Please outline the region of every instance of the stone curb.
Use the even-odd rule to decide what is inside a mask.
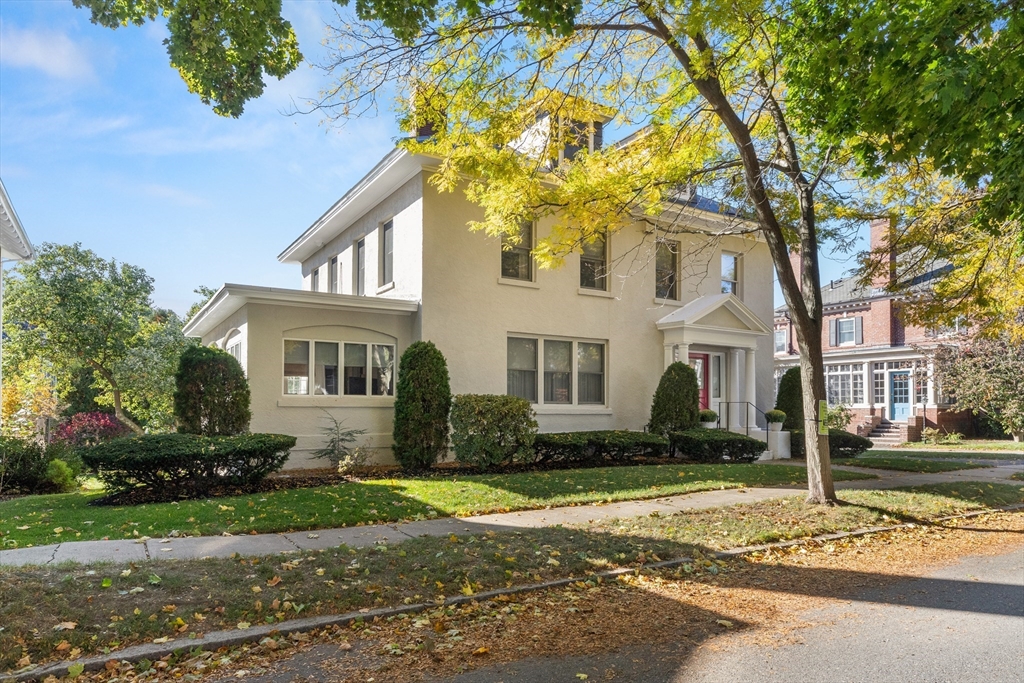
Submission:
[[[447,598],[443,603],[429,602],[357,612],[291,620],[282,624],[256,626],[244,630],[236,629],[212,632],[194,639],[137,645],[110,654],[55,663],[39,669],[8,675],[0,674],[0,683],[28,683],[41,680],[49,676],[64,678],[72,664],[81,664],[84,672],[99,671],[110,660],[135,662],[145,659],[156,660],[176,652],[198,648],[209,651],[258,641],[266,637],[281,633],[302,633],[331,626],[344,626],[360,619],[369,621],[374,619],[421,612],[432,609],[485,601],[498,597],[552,589],[595,578],[612,579],[646,570],[664,569],[694,562],[693,558],[682,557],[633,567],[604,571],[580,577],[573,577],[477,593],[473,595]],[[929,520],[923,524],[909,523],[826,534],[813,537],[733,549],[709,554],[715,559],[728,559],[771,549],[786,548],[811,543],[818,543],[928,525],[954,519],[963,519],[994,513],[1024,509],[1024,503],[946,516]]]

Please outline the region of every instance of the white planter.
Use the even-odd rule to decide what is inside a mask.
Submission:
[[[714,422],[705,422],[701,423],[703,427],[709,429],[713,429],[717,427],[718,423],[716,421]]]
[[[779,422],[773,422],[768,424],[769,431],[778,432],[782,430],[783,423]]]

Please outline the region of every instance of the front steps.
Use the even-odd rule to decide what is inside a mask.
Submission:
[[[873,442],[875,448],[883,448],[897,446],[903,443],[900,427],[884,418],[869,434],[867,438]]]

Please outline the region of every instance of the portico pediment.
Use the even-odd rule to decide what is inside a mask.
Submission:
[[[735,295],[722,293],[700,297],[667,315],[657,322],[657,327],[664,332],[666,343],[681,344],[710,344],[749,348],[756,347],[756,338],[771,334],[770,328],[762,321]]]

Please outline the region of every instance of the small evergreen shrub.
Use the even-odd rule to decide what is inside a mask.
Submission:
[[[671,432],[687,430],[698,426],[699,400],[699,390],[696,374],[688,364],[681,362],[674,362],[665,370],[653,398],[648,428],[651,433],[665,435]]]
[[[828,438],[830,458],[851,458],[860,455],[871,447],[872,443],[869,439],[838,429],[830,429]],[[806,457],[805,442],[805,432],[797,430],[791,433],[791,457],[801,459]]]
[[[786,413],[778,409],[768,410],[765,414],[766,420],[769,423],[784,423],[787,417]]]
[[[532,447],[538,427],[531,404],[526,400],[518,397],[503,395],[483,395],[465,394],[453,397],[450,420],[452,445],[457,462],[485,470],[516,461],[526,461],[532,458]]]
[[[44,478],[48,488],[54,492],[61,493],[65,493],[75,490],[76,486],[76,477],[71,467],[65,461],[58,459],[52,459],[47,463]]]
[[[59,425],[53,436],[53,440],[74,447],[90,446],[129,434],[131,430],[119,420],[115,415],[103,412],[94,411],[82,413],[76,413]]]
[[[177,420],[179,433],[209,436],[228,436],[240,434],[248,431],[251,418],[249,384],[240,365],[231,354],[214,348],[199,346],[189,346],[181,355],[175,378],[174,413]]]
[[[784,412],[786,417],[783,423],[783,429],[791,431],[804,430],[804,413],[800,370],[798,366],[788,370],[781,378],[776,400],[775,409]]]
[[[597,430],[587,431],[536,434],[533,447],[537,464],[560,463],[594,463],[603,461],[626,462],[642,457],[657,457],[666,454],[668,441],[665,437],[649,433],[625,430]]]
[[[419,341],[410,345],[402,355],[399,366],[395,401],[394,405],[393,448],[396,459],[403,469],[415,471],[429,468],[447,455],[449,435],[449,415],[451,407],[451,395],[447,365],[443,355],[431,341]]]
[[[328,422],[321,430],[326,438],[326,442],[323,448],[313,451],[312,455],[317,458],[327,459],[338,472],[344,474],[351,472],[356,467],[360,467],[364,465],[368,455],[366,451],[352,446],[366,431],[362,429],[345,428],[343,422],[324,409],[325,418]]]
[[[670,449],[672,453],[686,460],[703,463],[730,462],[751,462],[761,455],[767,448],[767,444],[763,442],[745,435],[718,429],[696,428],[670,434]]]
[[[704,409],[699,411],[699,422],[701,423],[718,422],[718,415],[716,411],[708,409]]]
[[[199,435],[175,433],[133,436],[107,442],[82,450],[84,463],[95,472],[112,496],[143,486],[165,495],[167,499],[201,496],[215,487],[224,485],[249,486],[257,483],[269,474],[282,468],[296,442],[296,437],[274,434],[247,434],[228,437],[207,437]]]

